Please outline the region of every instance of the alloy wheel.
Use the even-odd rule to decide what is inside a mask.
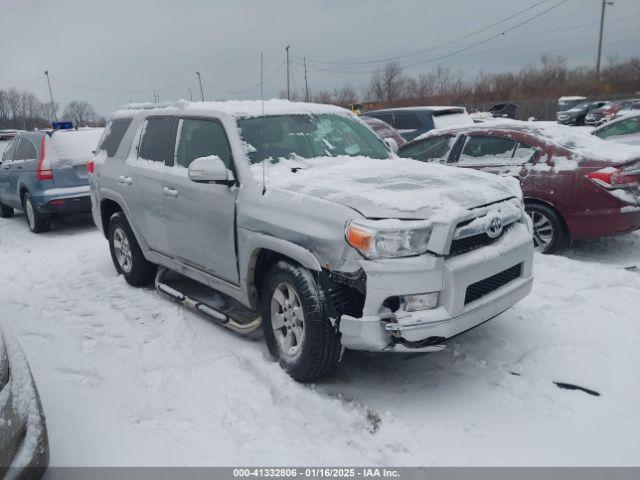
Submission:
[[[132,256],[129,242],[125,232],[120,228],[115,228],[113,235],[113,244],[115,256],[118,263],[123,272],[128,273],[132,270]]]
[[[304,326],[305,320],[301,302],[293,286],[287,282],[282,282],[278,284],[273,293],[271,303],[271,325],[273,329],[275,338],[283,355],[291,359],[297,358],[301,353],[304,340]]]
[[[547,250],[553,242],[555,234],[553,225],[548,217],[542,213],[537,211],[530,211],[528,212],[533,224],[533,239],[535,248],[541,251]]]

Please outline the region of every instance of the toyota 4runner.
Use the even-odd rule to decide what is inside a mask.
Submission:
[[[274,100],[264,102],[211,102],[130,105],[112,115],[90,168],[93,217],[107,238],[115,268],[133,286],[154,282],[158,291],[236,331],[245,334],[262,328],[270,352],[293,378],[306,382],[325,374],[338,365],[344,349],[393,352],[439,351],[447,340],[500,314],[527,295],[532,287],[532,225],[523,208],[520,187],[514,179],[399,158],[359,118],[339,107]]]

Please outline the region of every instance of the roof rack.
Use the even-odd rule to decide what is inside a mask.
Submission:
[[[129,110],[152,109],[166,108],[168,107],[177,106],[177,102],[165,102],[155,103],[148,102],[144,103],[130,103],[124,106],[125,109]]]

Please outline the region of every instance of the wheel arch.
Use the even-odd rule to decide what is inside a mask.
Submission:
[[[288,241],[261,234],[256,234],[245,244],[245,249],[248,253],[245,259],[240,261],[241,282],[245,286],[249,302],[252,308],[259,308],[263,281],[268,270],[275,262],[282,260],[299,265],[313,271],[320,272],[322,269],[317,259],[310,251]]]
[[[553,210],[558,216],[562,223],[562,225],[570,241],[572,240],[572,234],[567,222],[562,214],[556,206],[549,202],[538,198],[524,196],[525,209],[527,204],[535,204],[544,206]]]

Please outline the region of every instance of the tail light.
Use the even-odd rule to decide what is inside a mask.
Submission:
[[[638,186],[638,176],[623,173],[620,169],[613,167],[608,167],[603,169],[588,173],[585,177],[598,185],[608,189],[633,188]]]
[[[37,165],[37,169],[36,174],[38,180],[53,180],[53,173],[51,167],[50,161],[46,158],[46,137],[42,138],[40,157]]]
[[[89,173],[93,174],[95,169],[95,165],[93,160],[89,160],[87,164],[87,169]]]

